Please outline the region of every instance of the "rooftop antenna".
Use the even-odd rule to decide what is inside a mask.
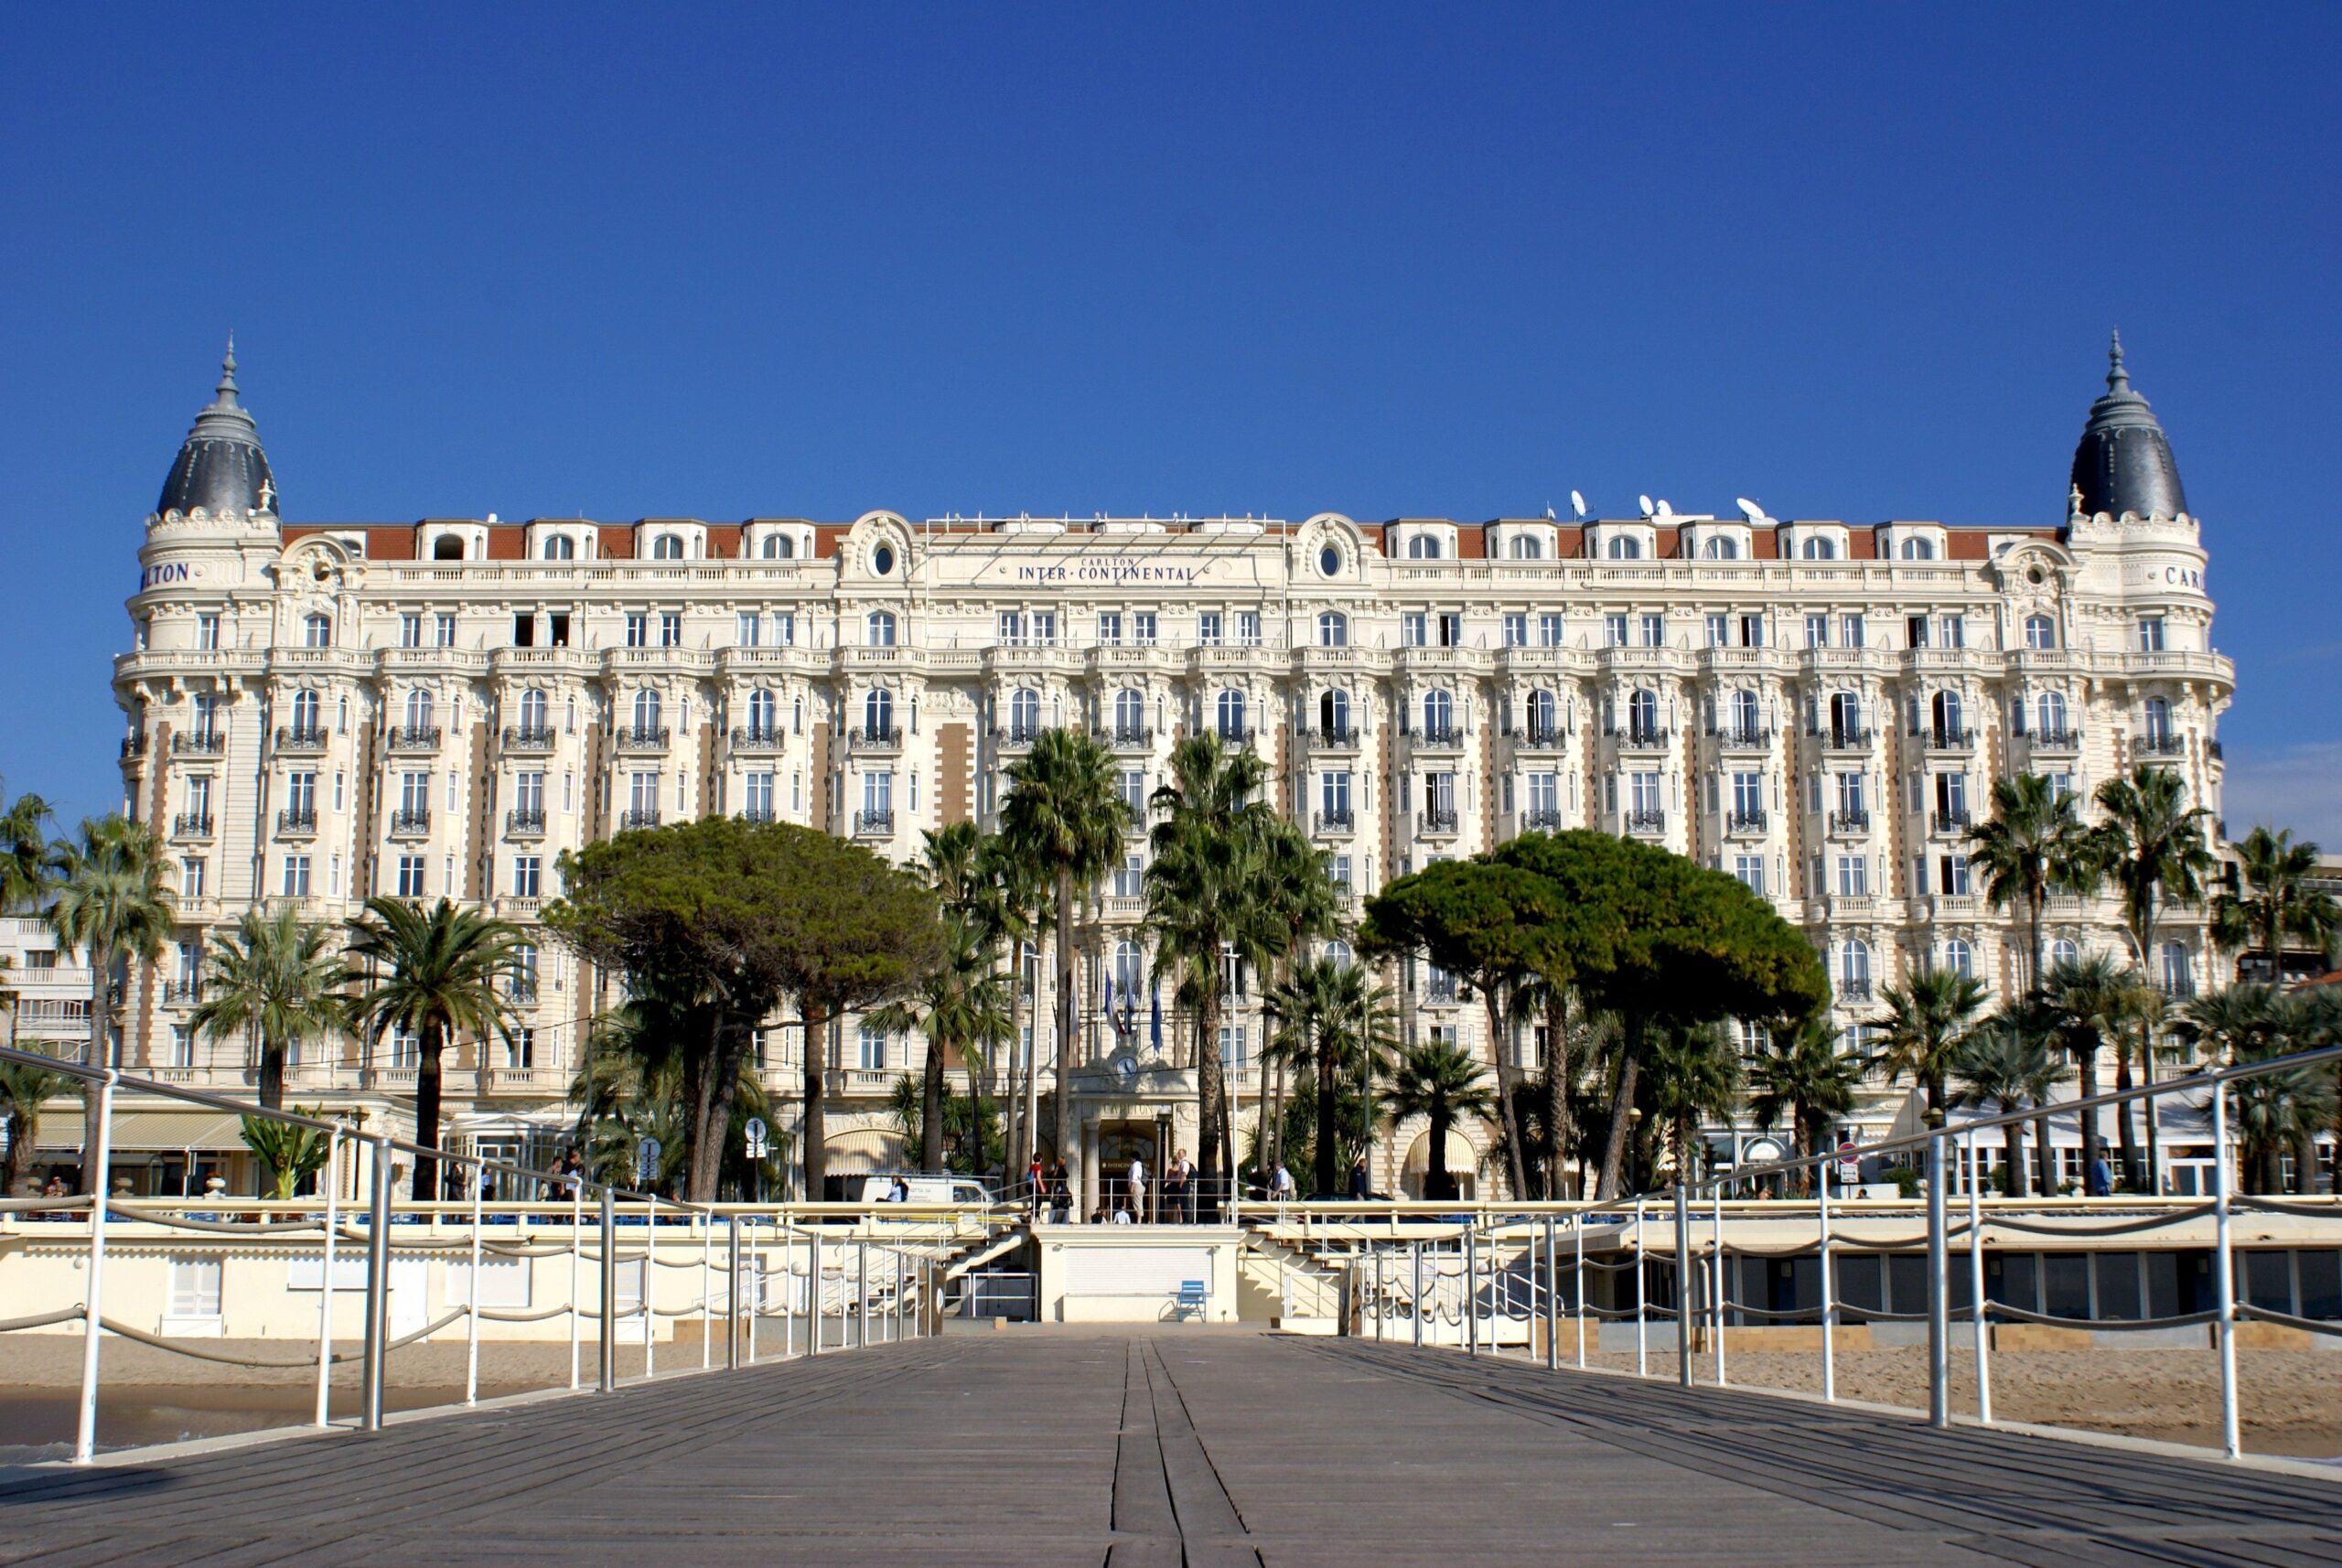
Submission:
[[[1557,521],[1557,514],[1552,505],[1549,502],[1545,510],[1544,515],[1547,521]]]
[[[1666,499],[1662,498],[1657,501],[1657,515],[1662,518],[1669,518],[1673,516],[1671,506]]]
[[[1638,497],[1641,516],[1646,519],[1654,515],[1654,504],[1649,494],[1642,494]]]
[[[1751,523],[1761,523],[1772,521],[1758,504],[1747,498],[1735,498],[1735,504],[1746,520]]]
[[[1574,489],[1570,492],[1570,500],[1576,517],[1582,520],[1587,515],[1587,505],[1581,492]]]

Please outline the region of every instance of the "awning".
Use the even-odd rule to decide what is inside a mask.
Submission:
[[[112,1149],[124,1153],[242,1149],[242,1116],[209,1109],[118,1112],[113,1122]],[[78,1109],[46,1112],[39,1122],[38,1146],[41,1150],[77,1151],[83,1147],[83,1116]]]
[[[1447,1133],[1445,1169],[1452,1175],[1469,1175],[1477,1168],[1479,1155],[1467,1140],[1451,1128]],[[1427,1131],[1414,1140],[1405,1158],[1403,1171],[1410,1175],[1426,1174],[1430,1167],[1431,1138]]]
[[[854,1175],[903,1169],[906,1154],[905,1141],[899,1132],[880,1128],[864,1128],[841,1133],[826,1139],[824,1146],[829,1175]]]

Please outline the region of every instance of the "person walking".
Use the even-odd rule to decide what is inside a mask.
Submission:
[[[1146,1213],[1147,1184],[1148,1173],[1141,1155],[1133,1155],[1126,1173],[1126,1203],[1133,1217],[1133,1221],[1143,1220]]]
[[[1059,1159],[1048,1182],[1048,1206],[1056,1223],[1070,1223],[1073,1217],[1073,1196],[1069,1172],[1064,1161]]]
[[[1178,1149],[1167,1169],[1163,1188],[1164,1219],[1179,1223],[1193,1223],[1195,1197],[1194,1191],[1195,1167],[1184,1149]]]
[[[1030,1200],[1037,1217],[1045,1210],[1047,1186],[1043,1164],[1037,1151],[1031,1157],[1026,1177],[1026,1187]]]
[[[1354,1161],[1349,1172],[1348,1182],[1348,1197],[1353,1201],[1367,1201],[1370,1197],[1370,1184],[1366,1157],[1361,1154]]]
[[[1296,1191],[1295,1179],[1289,1168],[1281,1161],[1276,1167],[1271,1179],[1270,1193],[1273,1201],[1281,1206],[1293,1200]]]

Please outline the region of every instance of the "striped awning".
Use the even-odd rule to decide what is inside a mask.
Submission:
[[[122,1153],[242,1149],[241,1116],[209,1109],[182,1109],[121,1112],[113,1117],[112,1148]],[[83,1117],[79,1108],[45,1112],[40,1120],[37,1147],[44,1150],[78,1151],[83,1148]]]
[[[883,1128],[864,1128],[843,1132],[827,1138],[824,1144],[827,1170],[830,1175],[854,1175],[903,1169],[907,1145],[900,1132]]]

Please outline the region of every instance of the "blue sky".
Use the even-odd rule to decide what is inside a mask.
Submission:
[[[41,7],[13,12],[0,69],[0,316],[10,373],[0,386],[10,613],[0,617],[0,776],[78,814],[113,804],[119,719],[107,687],[144,517],[234,327],[245,385],[293,519],[404,521],[428,514],[701,515],[1125,510],[1487,516],[1588,499],[1614,512],[1645,491],[1703,511],[1748,495],[1778,516],[2054,522],[2110,325],[2119,324],[2206,525],[2220,646],[2238,660],[2242,695],[2227,720],[2232,828],[2274,816],[2342,844],[2342,636],[2326,609],[2342,560],[2336,100],[2326,78],[2342,30],[2335,7],[1717,7],[1629,20],[1625,7],[959,7],[807,10],[497,5],[460,7]]]

